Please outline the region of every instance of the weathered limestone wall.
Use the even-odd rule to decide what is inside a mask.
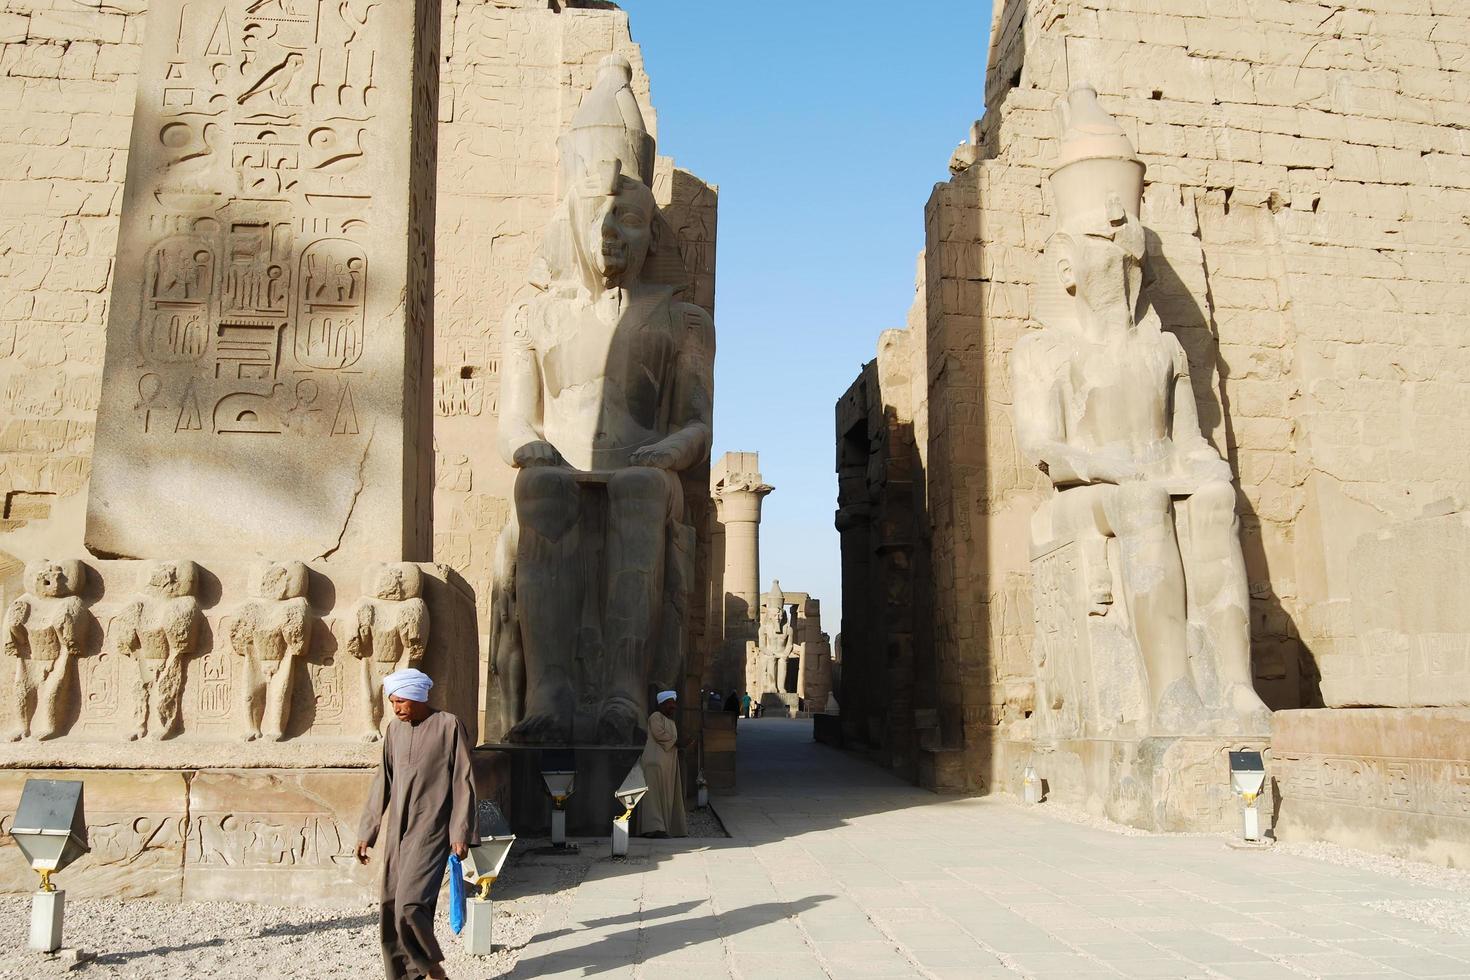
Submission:
[[[1322,703],[1318,678],[1369,679],[1361,662],[1411,653],[1426,684],[1463,674],[1470,636],[1420,625],[1415,643],[1378,643],[1364,605],[1381,600],[1353,586],[1353,550],[1378,532],[1429,514],[1461,511],[1470,499],[1470,457],[1461,402],[1470,368],[1470,345],[1456,328],[1465,307],[1470,251],[1470,169],[1465,158],[1470,8],[1440,0],[1417,5],[1371,0],[1328,6],[1282,0],[1201,4],[1170,0],[1012,0],[995,4],[984,115],[929,201],[914,330],[922,330],[926,404],[915,404],[932,551],[934,638],[917,646],[915,659],[935,671],[933,695],[914,704],[915,728],[936,709],[942,753],[930,753],[933,785],[982,790],[992,781],[994,734],[1024,735],[1031,711],[1031,598],[1025,528],[1044,484],[1015,449],[1007,357],[1032,316],[1038,260],[1053,218],[1043,179],[1055,160],[1053,105],[1072,83],[1090,80],[1149,165],[1143,220],[1148,229],[1155,304],[1188,353],[1202,427],[1235,470],[1252,598],[1253,668],[1259,693],[1278,709]],[[845,638],[844,685],[858,645]],[[1423,581],[1449,604],[1448,584]]]
[[[80,553],[122,191],[147,2],[136,0],[0,0],[0,111],[7,115],[0,148],[0,333],[0,577],[15,594],[22,562],[43,556]],[[639,101],[650,107],[648,80],[625,13],[614,8],[547,4],[539,0],[445,0],[442,9],[433,354],[433,558],[457,570],[476,591],[484,658],[496,540],[508,517],[512,472],[494,452],[501,314],[523,282],[556,200],[556,138],[567,126],[602,57],[615,51],[631,59]],[[676,232],[692,278],[689,298],[713,309],[717,190],[661,157],[655,175],[655,195]],[[704,475],[692,473],[685,497],[694,505],[701,550],[708,546]],[[693,649],[703,658],[703,610],[695,608]],[[646,123],[656,135],[656,114],[649,108]]]

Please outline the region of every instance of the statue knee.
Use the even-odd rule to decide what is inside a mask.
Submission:
[[[1169,524],[1172,503],[1170,495],[1164,488],[1151,484],[1125,484],[1118,486],[1117,492],[1108,508],[1110,522],[1117,533],[1141,532]]]
[[[669,512],[679,492],[677,477],[668,471],[650,467],[630,467],[614,474],[609,481],[608,488],[610,501],[614,507],[645,509],[662,513]]]
[[[1192,520],[1196,525],[1206,527],[1233,527],[1237,521],[1236,509],[1236,493],[1232,484],[1225,481],[1215,481],[1202,485],[1190,498],[1189,507]]]
[[[553,540],[558,538],[578,522],[580,515],[580,492],[569,470],[558,467],[532,467],[520,470],[517,476],[514,493],[519,524]]]

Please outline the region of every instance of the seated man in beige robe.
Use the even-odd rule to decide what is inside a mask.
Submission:
[[[463,722],[456,715],[431,708],[427,702],[432,679],[411,667],[385,676],[382,687],[394,714],[383,742],[383,755],[362,814],[356,856],[363,865],[369,861],[369,849],[381,841],[384,869],[381,897],[380,936],[387,980],[414,980],[446,977],[442,964],[444,957],[434,935],[435,905],[451,851],[463,860],[471,845],[479,844],[470,752],[474,745]]]
[[[649,838],[688,837],[685,797],[679,758],[678,730],[674,717],[678,708],[677,693],[669,689],[657,695],[657,708],[648,719],[647,738],[641,762],[648,789],[638,809],[641,836]]]

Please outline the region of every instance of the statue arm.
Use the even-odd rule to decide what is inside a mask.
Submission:
[[[634,465],[648,465],[678,471],[687,469],[708,458],[712,443],[712,401],[715,342],[714,327],[711,317],[701,308],[692,304],[679,304],[677,315],[682,316],[684,333],[674,382],[673,403],[669,434],[656,444],[631,453],[630,460]]]
[[[16,599],[9,607],[5,615],[4,624],[4,637],[3,650],[5,655],[12,657],[23,657],[28,647],[28,640],[24,631],[24,624],[30,615],[30,606],[25,599]]]
[[[1094,473],[1087,454],[1074,449],[1066,441],[1062,400],[1055,383],[1057,368],[1047,351],[1037,349],[1044,342],[1042,336],[1034,333],[1018,343],[1012,354],[1012,373],[1015,422],[1019,444],[1023,452],[1057,485],[1098,482],[1100,475]]]
[[[541,374],[529,336],[529,304],[517,304],[507,311],[503,329],[503,348],[505,355],[500,396],[500,421],[498,431],[498,448],[507,465],[519,467],[539,462],[556,463],[560,461],[559,454],[544,441],[540,428],[543,410]],[[538,444],[551,451],[535,451]]]
[[[1189,466],[1192,475],[1204,479],[1222,479],[1228,481],[1234,478],[1229,465],[1205,438],[1202,432],[1187,357],[1178,339],[1172,334],[1165,332],[1165,336],[1172,347],[1175,377],[1172,398],[1171,438],[1174,444],[1176,457],[1182,460]]]

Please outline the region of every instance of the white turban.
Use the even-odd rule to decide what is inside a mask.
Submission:
[[[385,696],[397,696],[403,699],[418,702],[427,702],[428,694],[434,682],[428,675],[415,668],[408,668],[391,673],[384,678],[383,687]]]
[[[673,690],[666,690],[661,692],[657,696],[657,704],[661,705],[667,701],[677,699],[677,692]]]

